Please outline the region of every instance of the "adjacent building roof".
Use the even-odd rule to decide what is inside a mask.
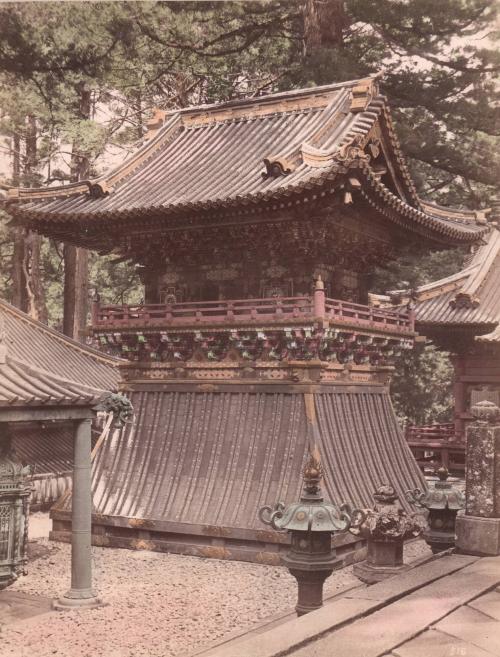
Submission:
[[[456,274],[421,287],[417,290],[415,307],[417,328],[424,333],[434,330],[450,327],[468,328],[476,333],[478,342],[500,342],[500,229],[493,227],[483,243],[479,246],[468,266]]]
[[[9,357],[15,365],[42,370],[73,384],[103,391],[113,391],[117,389],[120,378],[118,366],[121,361],[84,345],[69,338],[43,324],[32,319],[26,314],[4,301],[0,299],[0,326],[5,333],[4,340]]]
[[[105,391],[69,381],[6,356],[4,345],[0,345],[0,407],[27,406],[33,407],[46,406],[92,406],[98,403],[104,395]]]
[[[13,446],[16,454],[23,464],[30,464],[34,466],[33,475],[40,475],[49,474],[53,475],[70,474],[73,468],[73,455],[74,427],[71,422],[66,423],[60,422],[12,423],[11,430],[13,441]]]
[[[275,210],[302,198],[315,199],[341,187],[354,198],[358,194],[389,220],[409,230],[446,243],[466,243],[475,241],[485,230],[483,213],[445,209],[419,200],[400,149],[386,99],[380,95],[375,78],[360,80],[157,114],[152,124],[149,139],[134,155],[110,173],[95,180],[44,189],[10,189],[9,210],[19,222],[45,233],[92,248],[102,248],[103,222],[164,222],[174,217],[224,211],[243,213],[254,211],[257,205],[270,204]]]

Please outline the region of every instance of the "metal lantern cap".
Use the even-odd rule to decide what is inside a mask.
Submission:
[[[274,509],[268,506],[262,507],[259,512],[260,520],[266,524],[271,524],[274,529],[283,530],[309,532],[343,532],[349,529],[351,522],[350,516],[346,513],[343,507],[339,508],[331,503],[324,501],[321,491],[320,482],[323,477],[323,469],[316,446],[310,454],[303,471],[304,486],[300,501],[286,506],[282,503],[275,504]]]
[[[307,505],[299,502],[288,506],[284,511],[282,516],[275,519],[274,525],[279,529],[288,530],[294,530],[316,532],[333,532],[344,531],[348,529],[349,522],[339,509],[334,505],[327,503],[319,503]]]
[[[406,496],[409,501],[429,510],[437,510],[448,509],[453,511],[457,511],[463,509],[465,505],[465,497],[463,492],[454,487],[452,483],[447,480],[449,475],[447,467],[442,466],[435,472],[439,478],[433,489],[429,489],[423,492],[419,489],[412,490],[407,492]]]

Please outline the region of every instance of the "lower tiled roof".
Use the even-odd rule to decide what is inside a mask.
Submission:
[[[17,455],[23,464],[30,464],[33,468],[33,475],[52,474],[62,474],[71,473],[73,468],[73,455],[74,427],[70,424],[66,424],[62,422],[53,422],[49,423],[38,423],[34,425],[23,423],[12,424],[12,444]]]
[[[135,411],[135,423],[111,434],[96,455],[93,470],[93,502],[101,524],[105,523],[105,516],[161,520],[192,525],[194,533],[214,526],[255,530],[265,529],[256,515],[260,507],[281,500],[287,503],[298,500],[302,485],[302,470],[306,459],[310,437],[304,394],[275,392],[175,392],[158,390],[128,393]],[[404,491],[426,485],[398,426],[388,394],[383,388],[376,392],[356,392],[336,386],[336,390],[313,395],[317,423],[314,438],[318,445],[325,471],[324,496],[338,504],[346,502],[362,507],[371,506],[373,491],[383,483],[391,483],[400,494],[405,508]],[[70,509],[70,497],[61,502],[61,510]]]

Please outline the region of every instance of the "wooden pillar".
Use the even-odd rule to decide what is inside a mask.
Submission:
[[[452,357],[452,363],[454,367],[454,383],[453,387],[454,395],[454,417],[455,439],[461,442],[465,442],[465,421],[463,415],[467,412],[466,401],[466,386],[462,379],[462,378],[465,373],[465,355],[460,354]]]
[[[325,294],[324,283],[319,275],[315,283],[314,294],[314,317],[317,319],[323,319],[326,313],[325,300]]]
[[[103,604],[92,588],[91,526],[92,499],[91,492],[91,419],[84,419],[77,422],[74,440],[74,457],[72,499],[71,583],[71,588],[65,595],[54,602],[54,608],[58,609],[75,608],[93,608]]]

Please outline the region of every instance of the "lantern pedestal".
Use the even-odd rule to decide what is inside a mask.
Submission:
[[[455,534],[445,530],[441,531],[432,528],[432,524],[429,518],[430,529],[423,532],[423,537],[425,541],[429,546],[433,554],[437,554],[455,547]],[[453,519],[453,526],[455,526],[455,519]]]
[[[410,566],[403,564],[403,540],[393,541],[386,541],[368,540],[368,551],[366,561],[354,564],[353,573],[362,581],[368,584],[373,584],[406,571]]]
[[[336,557],[335,550],[330,549],[328,553],[321,555],[315,555],[311,552],[300,554],[293,549],[294,542],[301,543],[292,539],[292,550],[285,555],[282,560],[283,564],[297,581],[298,587],[298,601],[295,607],[298,617],[322,607],[323,603],[323,586],[326,579],[333,573]],[[325,532],[322,543],[331,546],[330,534]]]

